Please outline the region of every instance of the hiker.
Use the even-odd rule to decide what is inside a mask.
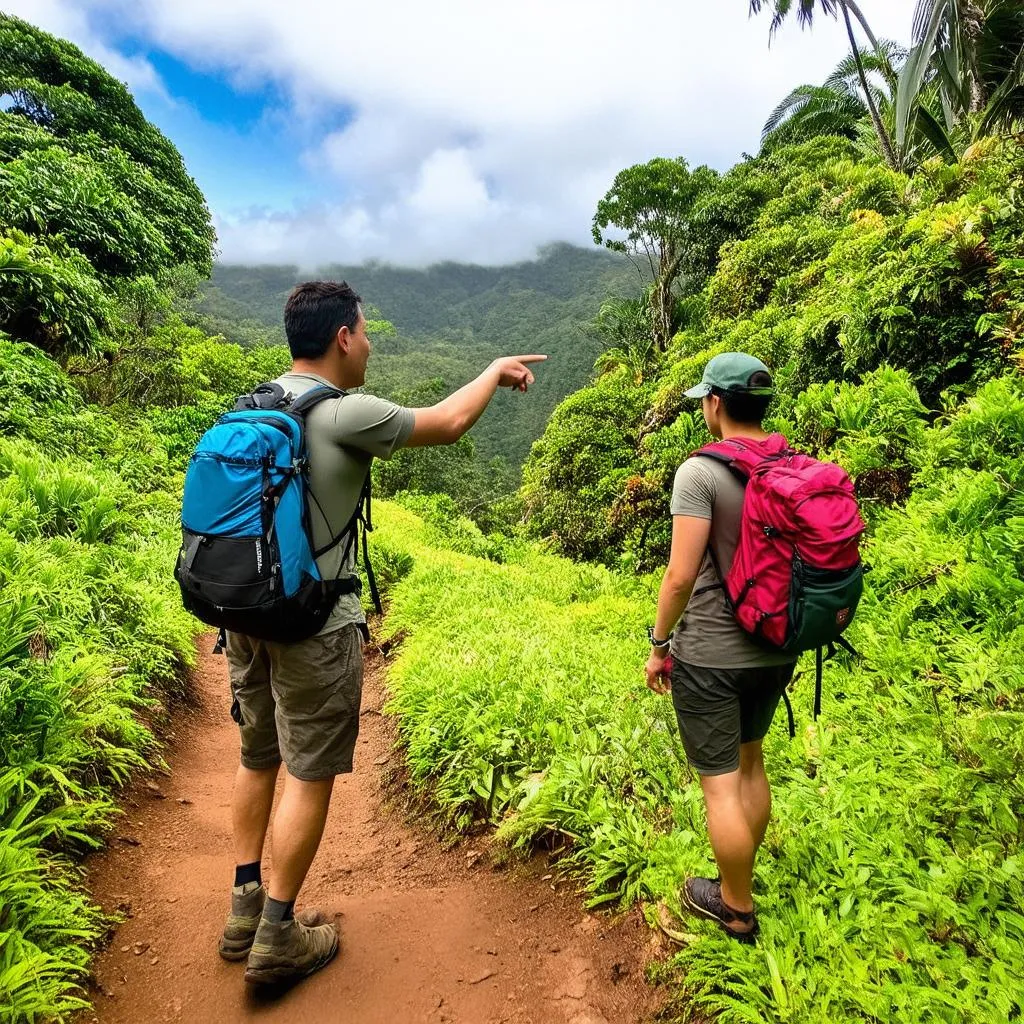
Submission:
[[[407,409],[368,394],[347,394],[320,401],[304,416],[312,549],[316,564],[323,581],[338,581],[340,593],[321,630],[297,643],[271,642],[228,630],[226,644],[235,718],[240,722],[241,756],[232,801],[235,873],[230,912],[218,949],[226,960],[247,960],[245,981],[256,984],[284,982],[306,976],[329,962],[339,947],[335,924],[297,921],[293,908],[321,840],[336,775],[351,772],[358,731],[366,628],[354,576],[355,544],[338,545],[335,531],[354,517],[374,457],[387,459],[402,447],[452,444],[470,430],[500,386],[524,391],[535,381],[529,365],[547,357],[531,355],[496,359],[478,378],[430,408]],[[285,304],[284,321],[293,367],[273,383],[296,398],[324,385],[344,390],[362,387],[371,350],[360,298],[346,283],[310,282],[296,286]],[[261,861],[281,762],[287,772],[274,820],[271,879],[265,888],[261,878]]]
[[[722,579],[729,573],[738,542],[745,487],[725,462],[699,457],[685,460],[675,475],[671,503],[673,522],[670,560],[660,589],[655,625],[648,630],[652,649],[646,667],[647,685],[657,694],[671,694],[687,759],[699,775],[706,806],[710,841],[721,879],[687,878],[682,899],[691,909],[719,922],[728,935],[751,942],[757,928],[751,887],[755,855],[764,838],[771,812],[771,796],[761,746],[784,690],[793,676],[797,655],[759,647],[740,626],[722,591]],[[704,419],[713,437],[720,439],[742,438],[762,443],[770,438],[761,426],[773,395],[773,378],[762,361],[743,353],[724,353],[708,362],[700,384],[685,392],[687,398],[701,399]]]

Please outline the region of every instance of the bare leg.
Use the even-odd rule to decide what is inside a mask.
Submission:
[[[700,777],[707,809],[709,835],[713,852],[721,874],[721,886],[722,898],[729,907],[742,912],[749,912],[754,908],[751,889],[754,859],[757,846],[757,837],[749,824],[743,801],[741,785],[741,770],[737,770],[726,774]]]
[[[763,842],[771,814],[772,803],[770,785],[765,771],[762,750],[762,741],[755,741],[741,745],[740,751],[740,776],[741,798],[747,822],[755,839],[756,847],[760,847]]]
[[[286,902],[295,900],[318,849],[322,836],[333,790],[334,778],[314,781],[304,781],[286,773],[284,789],[274,820],[274,833],[272,843],[272,877],[268,894],[275,900]]]
[[[235,864],[248,864],[260,861],[270,818],[279,766],[263,769],[250,769],[240,765],[237,771],[232,798],[232,817]]]

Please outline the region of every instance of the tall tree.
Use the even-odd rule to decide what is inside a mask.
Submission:
[[[699,200],[712,189],[719,179],[717,172],[703,165],[691,171],[684,159],[656,158],[648,162],[627,168],[617,175],[610,190],[599,203],[593,220],[592,233],[595,243],[627,255],[650,285],[651,330],[655,348],[663,352],[674,332],[674,310],[676,291],[691,234],[691,219]]]
[[[766,6],[773,11],[770,33],[774,34],[796,7],[797,20],[805,27],[810,27],[817,12],[837,19],[841,13],[850,43],[867,108],[885,160],[891,168],[898,169],[899,165],[889,132],[883,122],[869,84],[860,48],[853,29],[851,17],[859,23],[873,49],[877,52],[881,52],[878,42],[858,5],[852,0],[750,0],[750,11],[752,15],[759,14]]]

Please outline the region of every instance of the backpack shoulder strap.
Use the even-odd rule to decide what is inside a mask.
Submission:
[[[342,558],[343,566],[353,545],[357,544],[360,530],[362,534],[363,565],[366,574],[374,607],[379,614],[383,614],[382,604],[369,556],[368,541],[368,533],[373,531],[372,516],[372,478],[368,469],[355,509],[343,529],[325,545],[313,551],[314,558],[319,558],[346,539],[346,544]],[[326,522],[326,515],[311,490],[309,493],[319,509]]]
[[[318,385],[294,399],[287,406],[288,411],[296,416],[303,417],[324,400],[346,396],[349,392],[327,385]]]
[[[765,462],[789,450],[788,444],[781,434],[773,434],[762,443],[750,438],[736,437],[711,443],[691,453],[690,457],[702,457],[711,459],[725,465],[744,487],[755,470]],[[707,550],[720,583],[702,586],[691,595],[695,597],[715,589],[724,588],[725,575],[710,539]]]
[[[780,434],[773,434],[763,441],[758,441],[750,438],[736,437],[711,443],[692,453],[690,457],[703,457],[712,459],[723,464],[745,484],[756,469],[766,462],[791,452],[787,440]]]
[[[234,411],[264,410],[285,410],[299,417],[303,417],[313,408],[325,399],[345,396],[347,392],[329,385],[318,385],[294,399],[279,383],[272,381],[261,384],[250,393],[240,396],[235,402]]]
[[[241,396],[236,401],[232,411],[265,410],[279,409],[286,406],[288,401],[283,387],[275,382],[268,382],[260,385],[251,392]]]

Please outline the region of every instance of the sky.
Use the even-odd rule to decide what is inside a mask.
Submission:
[[[588,245],[594,208],[621,168],[659,156],[679,156],[723,170],[758,148],[761,127],[771,110],[795,85],[821,81],[849,48],[842,25],[822,16],[809,31],[789,23],[769,42],[769,14],[749,19],[747,0],[380,0],[361,4],[305,0],[0,0],[0,9],[73,41],[130,87],[144,113],[176,144],[210,204],[224,262],[317,264],[374,260],[415,267],[447,259],[493,264],[531,258],[539,246],[558,239]],[[914,0],[859,0],[876,36],[908,42]]]

